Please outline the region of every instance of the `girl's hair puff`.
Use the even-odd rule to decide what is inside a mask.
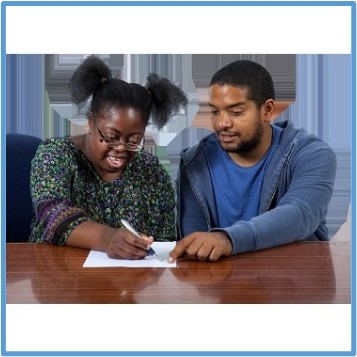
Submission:
[[[95,56],[88,56],[76,70],[73,74],[70,80],[68,85],[70,94],[71,102],[77,105],[81,105],[85,101],[90,98],[90,97],[105,80],[112,78],[112,74],[110,68],[99,58]]]
[[[163,127],[168,122],[171,117],[175,115],[179,112],[181,107],[185,107],[187,104],[187,97],[185,93],[177,86],[166,78],[159,77],[156,73],[150,73],[147,78],[147,82],[145,86],[147,90],[151,95],[152,99],[152,107],[151,112],[153,124],[157,126],[159,129]]]

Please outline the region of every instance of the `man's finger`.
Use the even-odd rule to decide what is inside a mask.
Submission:
[[[188,236],[177,243],[175,247],[169,254],[168,262],[171,263],[175,261],[180,257],[183,256],[186,251],[187,247],[189,247],[191,244],[193,239],[195,239],[191,236]]]

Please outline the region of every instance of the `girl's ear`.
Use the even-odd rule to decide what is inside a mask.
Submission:
[[[87,116],[87,120],[89,129],[89,133],[91,133],[94,129],[94,117],[92,113],[89,113]]]

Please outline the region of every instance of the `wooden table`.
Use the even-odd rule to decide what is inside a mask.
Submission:
[[[82,268],[89,251],[84,249],[53,246],[45,244],[6,243],[6,303],[345,303],[350,304],[351,281],[350,242],[299,242],[258,252],[241,254],[212,263],[183,260],[179,260],[176,268]]]

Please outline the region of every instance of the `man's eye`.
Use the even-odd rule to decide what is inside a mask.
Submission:
[[[244,112],[240,111],[233,111],[232,110],[231,115],[235,116],[239,116]]]
[[[212,110],[211,113],[211,115],[217,115],[218,113],[218,111],[216,110]]]

